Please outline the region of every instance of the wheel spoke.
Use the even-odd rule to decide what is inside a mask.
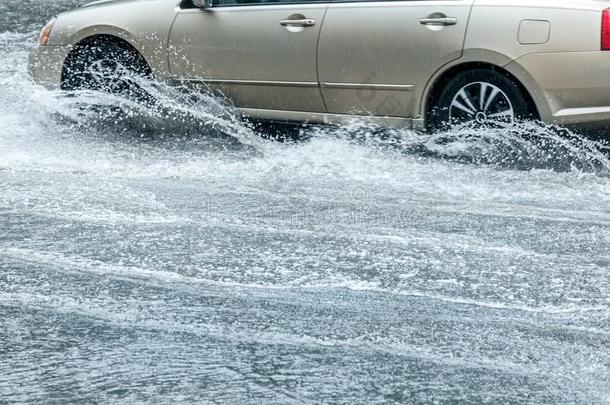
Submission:
[[[465,106],[457,100],[454,100],[451,106],[454,107],[455,107],[467,113],[468,115],[473,116],[477,113],[473,110],[475,109],[471,109]]]
[[[485,102],[485,97],[488,87],[489,87],[487,83],[480,82],[480,87],[479,106],[480,106],[479,111],[483,111],[486,109],[484,108]]]
[[[472,102],[469,96],[466,92],[465,89],[462,89],[458,94],[465,102],[468,107],[472,110],[472,114],[476,114],[477,109]]]
[[[497,96],[500,92],[500,89],[496,88],[493,88],[491,93],[490,93],[489,97],[485,103],[482,109],[483,112],[487,111],[493,101]]]

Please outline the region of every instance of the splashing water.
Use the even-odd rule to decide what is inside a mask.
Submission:
[[[299,127],[297,141],[270,141],[265,130],[242,119],[226,100],[153,82],[140,82],[158,103],[147,107],[116,96],[87,92],[68,94],[40,89],[27,78],[25,61],[35,33],[0,32],[0,397],[15,401],[195,402],[201,400],[228,402],[439,402],[462,399],[477,402],[565,402],[602,403],[609,398],[610,258],[610,164],[607,145],[561,129],[530,123],[508,130],[451,132],[437,135],[379,128],[361,121],[338,127]]]
[[[591,172],[603,176],[610,173],[610,146],[578,135],[564,128],[534,123],[522,123],[506,129],[486,129],[454,131],[430,135],[407,130],[388,129],[376,126],[364,120],[355,120],[350,124],[337,127],[323,126],[279,127],[289,131],[298,131],[297,139],[334,139],[383,152],[397,152],[413,156],[429,157],[522,170],[541,169]],[[221,134],[234,138],[242,144],[256,145],[263,150],[265,146],[261,140],[265,133],[257,133],[254,126],[242,118],[229,102],[209,93],[200,93],[185,87],[174,87],[141,79],[133,78],[155,101],[149,105],[144,105],[115,96],[92,92],[78,92],[72,102],[67,104],[67,111],[72,114],[79,107],[84,114],[76,121],[82,127],[102,126],[107,132],[109,123],[118,124],[116,130],[124,132],[139,133],[143,136],[162,136],[177,133],[191,137],[201,135],[208,137]]]

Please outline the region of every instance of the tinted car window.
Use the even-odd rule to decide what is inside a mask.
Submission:
[[[317,3],[330,2],[333,0],[214,0],[214,5],[220,7],[224,6],[257,5],[290,4],[298,4]]]

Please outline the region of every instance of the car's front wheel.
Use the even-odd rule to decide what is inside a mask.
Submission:
[[[145,100],[149,97],[139,83],[139,79],[151,76],[150,70],[144,59],[133,49],[126,45],[119,44],[104,38],[98,38],[77,46],[69,57],[64,67],[62,85],[63,90],[92,90],[116,94],[135,100]]]
[[[534,119],[533,107],[517,83],[509,77],[493,70],[476,69],[459,73],[448,81],[428,113],[427,126],[430,131],[437,131],[484,128],[504,128],[512,125],[516,122]]]

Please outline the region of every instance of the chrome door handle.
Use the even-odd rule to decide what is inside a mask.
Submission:
[[[290,20],[292,19],[284,20],[280,21],[280,25],[285,27],[292,26],[306,27],[315,26],[317,20],[309,18],[305,18],[307,19],[298,19]]]
[[[457,23],[457,18],[453,17],[440,17],[438,18],[424,18],[420,19],[420,24],[424,25],[439,26],[449,26],[456,25]]]

